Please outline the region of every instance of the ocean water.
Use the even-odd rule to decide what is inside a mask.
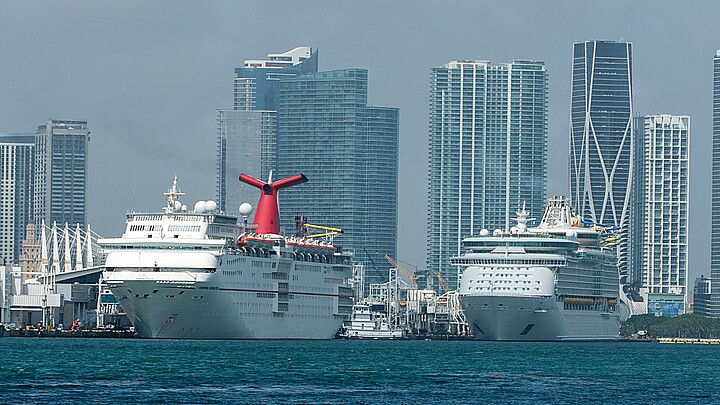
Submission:
[[[720,403],[720,345],[663,345],[656,343],[609,342],[605,343],[540,343],[452,341],[348,341],[206,341],[57,338],[7,338],[0,338],[0,403],[141,403],[204,404],[265,403],[298,404],[318,403],[341,404],[519,403]]]

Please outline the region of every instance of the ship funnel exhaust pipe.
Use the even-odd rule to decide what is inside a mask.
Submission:
[[[239,177],[239,181],[255,187],[261,190],[261,194],[258,203],[254,219],[254,223],[257,227],[256,232],[260,234],[279,234],[280,229],[280,225],[278,201],[278,192],[282,189],[307,182],[308,178],[304,175],[300,174],[270,183],[266,183],[251,176],[243,173]]]

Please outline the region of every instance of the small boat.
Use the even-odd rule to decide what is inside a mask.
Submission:
[[[399,339],[407,337],[405,329],[394,329],[390,327],[384,314],[379,312],[373,312],[370,305],[364,304],[355,304],[352,309],[351,320],[346,323],[341,334],[342,337],[352,339]]]

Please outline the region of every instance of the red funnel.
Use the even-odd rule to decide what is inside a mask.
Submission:
[[[254,223],[257,227],[256,232],[260,234],[279,234],[280,226],[278,199],[278,192],[282,189],[309,181],[304,174],[299,174],[285,179],[279,180],[269,184],[246,174],[240,174],[239,180],[245,183],[253,186],[261,190],[261,194],[258,203],[254,219]]]

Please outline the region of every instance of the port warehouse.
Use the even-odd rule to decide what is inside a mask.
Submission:
[[[112,296],[102,292],[99,282],[103,268],[99,266],[59,273],[55,276],[55,292],[46,293],[47,286],[43,277],[23,282],[24,277],[20,267],[8,265],[3,262],[0,277],[0,323],[17,327],[42,325],[43,320],[52,319],[52,326],[70,328],[74,321],[79,321],[84,327],[111,326],[121,328],[130,327],[129,323],[117,307],[117,303]]]

